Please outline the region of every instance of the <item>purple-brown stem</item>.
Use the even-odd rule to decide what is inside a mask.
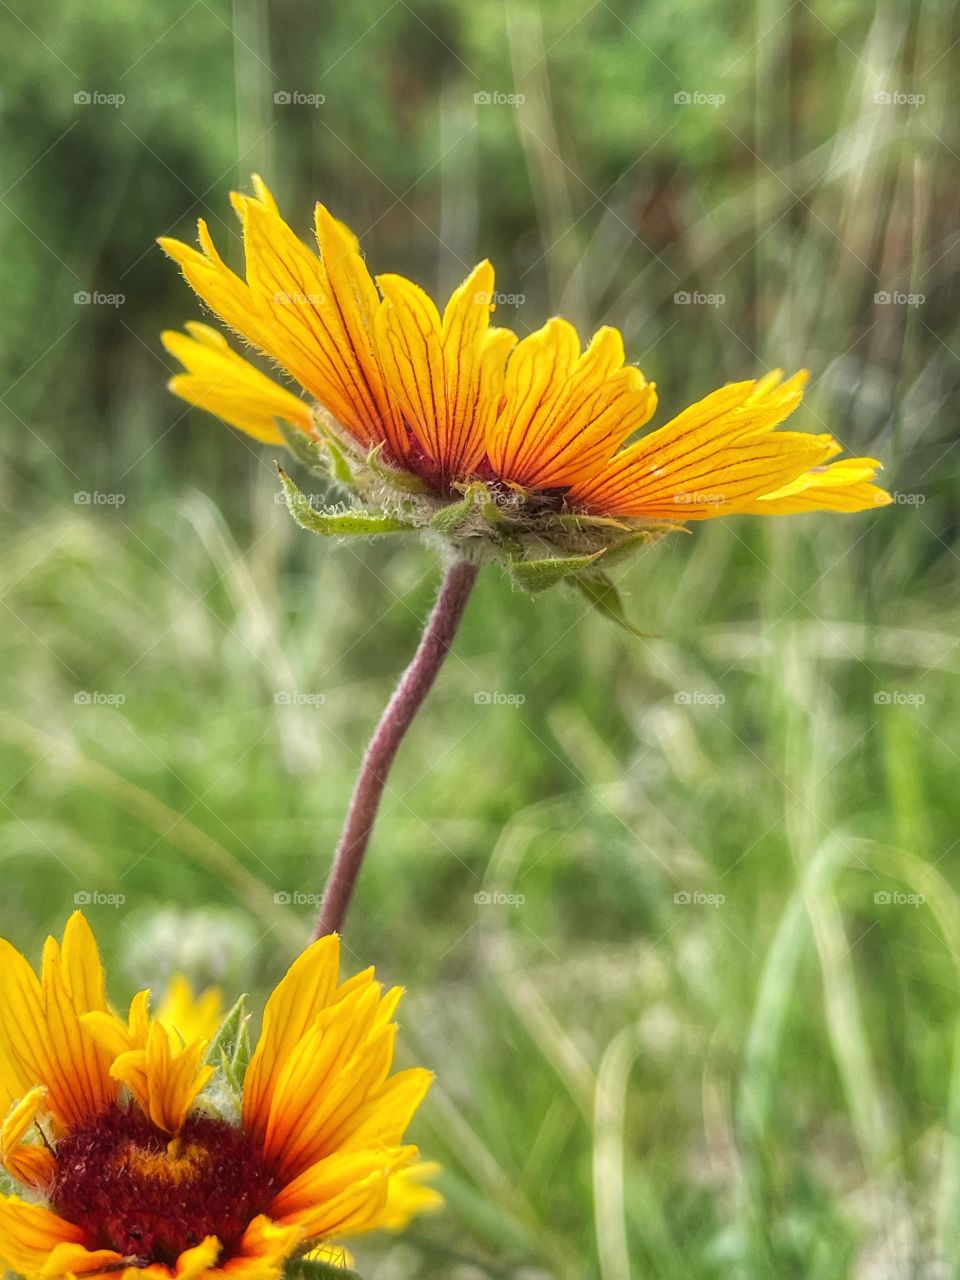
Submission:
[[[477,565],[457,560],[449,568],[415,654],[388,703],[365,754],[324,896],[314,935],[318,938],[341,930],[361,868],[391,767],[402,740],[433,685],[457,631],[478,572]]]

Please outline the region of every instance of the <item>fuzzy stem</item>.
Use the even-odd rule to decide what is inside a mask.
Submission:
[[[477,566],[465,561],[456,561],[449,568],[415,654],[390,699],[365,754],[324,896],[323,904],[314,933],[315,938],[340,931],[356,885],[391,767],[402,740],[429,692],[448,652],[461,620],[478,572]]]

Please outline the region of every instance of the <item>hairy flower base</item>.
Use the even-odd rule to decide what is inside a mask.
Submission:
[[[63,1218],[83,1228],[92,1248],[115,1250],[136,1265],[175,1264],[180,1255],[214,1234],[222,1244],[221,1264],[233,1256],[250,1222],[268,1209],[282,1183],[244,1132],[212,1116],[192,1115],[174,1139],[160,1130],[135,1106],[116,1104],[68,1134],[57,1146],[57,1174],[49,1193],[51,1207]]]
[[[302,464],[341,489],[347,502],[368,513],[383,513],[399,525],[383,532],[418,531],[431,540],[451,544],[458,556],[478,562],[498,561],[510,568],[533,557],[559,553],[592,558],[620,545],[652,541],[675,528],[678,522],[597,516],[571,505],[566,485],[534,491],[501,479],[487,465],[480,465],[471,477],[446,483],[442,490],[426,481],[426,469],[413,472],[396,464],[384,447],[364,451],[320,406],[314,408],[312,439],[306,442],[300,434],[287,433],[287,443]],[[296,499],[318,511],[315,494]],[[284,477],[290,495],[295,494],[288,478]]]

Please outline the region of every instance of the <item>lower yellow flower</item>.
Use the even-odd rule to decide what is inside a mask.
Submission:
[[[25,1193],[0,1196],[0,1264],[31,1279],[48,1280],[108,1272],[185,1280],[207,1274],[261,1280],[279,1276],[287,1259],[322,1250],[335,1257],[341,1240],[379,1227],[396,1230],[412,1213],[431,1207],[437,1194],[417,1183],[416,1148],[403,1142],[405,1130],[431,1083],[431,1073],[415,1067],[391,1075],[400,989],[384,992],[370,969],[341,983],[337,937],[319,940],[295,962],[266,1005],[260,1039],[246,1068],[245,1018],[229,1015],[214,1048],[183,1033],[191,1024],[211,1032],[211,1004],[192,1007],[185,987],[174,993],[180,1032],[149,1014],[147,992],[134,998],[128,1019],[119,1019],[106,1004],[102,966],[90,927],[78,912],[68,923],[61,946],[48,939],[40,978],[14,948],[0,939],[0,1086],[11,1106],[0,1133],[0,1160]]]

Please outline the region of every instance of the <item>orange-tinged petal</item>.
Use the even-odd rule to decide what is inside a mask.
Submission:
[[[424,453],[439,464],[446,455],[447,438],[446,397],[440,315],[434,302],[423,290],[401,275],[379,275],[376,281],[385,300],[375,315],[375,332],[380,358],[387,380],[403,414]]]
[[[283,1188],[270,1207],[270,1216],[281,1222],[301,1222],[303,1216],[340,1194],[352,1184],[375,1173],[393,1174],[411,1164],[418,1154],[415,1146],[380,1148],[351,1153],[334,1153],[306,1169]]]
[[[0,940],[0,1052],[5,1090],[18,1098],[39,1084],[48,1087],[48,1108],[59,1123],[73,1126],[96,1112],[117,1094],[109,1076],[109,1061],[79,1021],[91,1000],[97,1004],[102,982],[94,970],[83,979],[78,968],[84,961],[99,970],[99,957],[87,951],[82,930],[75,925],[67,931],[68,950],[65,958],[53,938],[47,942],[41,982],[24,957],[4,940]]]
[[[483,261],[452,295],[442,318],[435,304],[423,290],[400,275],[384,274],[376,279],[385,300],[376,314],[374,330],[383,371],[405,419],[425,456],[434,464],[442,483],[469,475],[483,457],[486,439],[501,396],[504,360],[517,338],[508,330],[489,327],[494,278],[492,265]]]
[[[381,304],[377,289],[363,259],[357,238],[319,202],[315,210],[315,227],[317,240],[335,308],[335,316],[346,346],[355,356],[360,381],[367,391],[372,408],[370,422],[371,441],[385,439],[398,460],[402,460],[408,452],[409,438],[397,404],[385,382],[379,359],[375,351],[374,317]]]
[[[400,1144],[415,1113],[423,1101],[433,1082],[433,1073],[423,1068],[409,1068],[392,1076],[345,1122],[336,1138],[339,1148],[345,1151],[352,1151],[381,1144],[391,1146]]]
[[[265,1008],[262,1031],[245,1079],[244,1094],[244,1127],[254,1137],[262,1141],[266,1130],[274,1088],[289,1056],[316,1018],[329,1004],[336,993],[340,959],[339,937],[332,935],[313,943],[293,964],[270,998]]]
[[[235,1280],[274,1280],[282,1274],[284,1261],[296,1252],[303,1239],[303,1233],[300,1227],[294,1224],[278,1224],[262,1214],[251,1223],[244,1235],[237,1253],[225,1262],[219,1274],[231,1277]]]
[[[219,417],[230,425],[263,442],[283,444],[283,437],[274,420],[280,419],[309,434],[311,427],[311,413],[309,405],[275,382],[229,347],[222,335],[204,324],[187,323],[188,335],[166,330],[160,337],[167,350],[184,365],[187,372],[170,379],[169,389],[189,403]]]
[[[285,1082],[286,1088],[278,1087],[265,1146],[268,1157],[289,1178],[338,1148],[342,1128],[350,1126],[354,1118],[387,1078],[392,1064],[397,1029],[394,1024],[378,1029],[353,1052],[353,1045],[356,1038],[348,1021],[333,1021],[321,1038],[306,1037],[304,1045],[312,1050],[316,1045],[319,1061],[316,1072],[307,1071],[299,1081],[290,1075]],[[319,1097],[312,1085],[317,1078],[324,1081],[324,1092]]]
[[[52,1254],[61,1245],[83,1246],[84,1236],[82,1229],[69,1223],[41,1205],[26,1202],[16,1196],[0,1196],[0,1258],[7,1269],[30,1278],[41,1276]],[[114,1262],[119,1261],[120,1256],[114,1252],[109,1259]]]
[[[689,408],[672,421],[621,450],[593,480],[571,487],[570,501],[587,510],[613,516],[629,516],[688,521],[731,513],[761,494],[778,488],[837,453],[837,444],[830,436],[773,431],[801,402],[806,374],[800,372],[781,385],[777,374],[759,381],[730,384]]]
[[[656,391],[637,368],[625,366],[622,339],[617,329],[600,328],[583,354],[577,332],[568,322],[555,317],[541,329],[521,341],[508,362],[501,409],[490,435],[488,450],[493,469],[500,478],[527,488],[546,489],[584,482],[602,468],[625,438],[648,421],[656,407]]]
[[[493,265],[487,259],[477,266],[452,295],[444,311],[441,328],[441,342],[444,370],[446,433],[443,468],[451,475],[466,475],[473,471],[484,455],[487,437],[501,397],[507,356],[517,340],[511,330],[490,327],[495,281]]]
[[[387,1205],[390,1178],[386,1173],[378,1171],[348,1185],[339,1193],[328,1200],[316,1204],[313,1208],[296,1215],[296,1224],[305,1238],[313,1241],[357,1235],[376,1227]]]
[[[14,1106],[6,1117],[0,1130],[0,1162],[18,1182],[36,1189],[42,1189],[50,1184],[56,1169],[55,1157],[46,1146],[34,1143],[28,1144],[23,1141],[37,1120],[38,1113],[46,1102],[47,1091],[43,1086],[32,1090]]]
[[[158,1128],[169,1134],[178,1134],[191,1107],[214,1074],[214,1068],[202,1065],[207,1043],[201,1041],[174,1051],[168,1031],[161,1023],[154,1021],[150,1026],[145,1049],[133,1049],[123,1054],[112,1063],[111,1072],[115,1079],[127,1085],[144,1111]]]

